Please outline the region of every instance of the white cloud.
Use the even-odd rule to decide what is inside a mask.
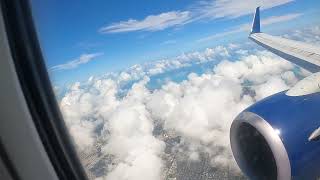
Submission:
[[[264,20],[262,20],[261,24],[263,25],[267,25],[283,22],[292,20],[297,18],[303,15],[303,13],[290,13],[292,14],[288,14],[280,16],[272,16]],[[251,26],[250,27],[251,29]]]
[[[262,9],[267,9],[286,4],[295,1],[293,0],[248,0],[244,1],[234,0],[213,0],[209,1],[201,1],[192,5],[189,10],[181,11],[170,11],[155,15],[147,15],[143,20],[130,19],[126,21],[122,21],[115,23],[102,27],[98,31],[101,33],[117,33],[135,31],[156,31],[163,30],[167,28],[176,27],[184,25],[195,21],[202,20],[209,20],[221,18],[235,18],[253,13],[254,9],[259,6],[262,6]]]
[[[171,12],[167,12],[156,15],[150,15],[146,17],[142,20],[129,19],[128,21],[123,21],[106,26],[99,29],[100,34],[101,33],[117,33],[121,32],[138,31],[155,31],[162,30],[168,28],[182,25],[188,23],[191,17],[189,11],[169,11]]]
[[[289,32],[287,33],[289,34],[282,35],[286,38],[293,39],[298,41],[302,41],[310,44],[314,44],[320,46],[320,26],[314,26],[310,27],[306,27],[299,30],[293,30]]]
[[[210,41],[214,39],[223,37],[229,35],[241,32],[247,32],[249,33],[251,28],[251,24],[250,23],[246,23],[244,24],[243,24],[234,28],[231,29],[233,30],[226,31],[222,33],[219,33],[197,40],[197,42],[203,42]],[[289,14],[278,16],[272,16],[265,19],[262,19],[261,22],[262,28],[269,25],[293,20],[303,15],[302,13],[291,13],[293,14]]]
[[[50,68],[51,71],[64,70],[73,69],[78,67],[79,65],[88,63],[89,62],[93,60],[97,57],[103,55],[103,53],[95,53],[91,54],[83,54],[78,58],[74,60],[70,61],[69,61],[66,63],[54,66]]]
[[[119,81],[128,81],[132,79],[131,75],[126,72],[121,72],[119,76]]]
[[[160,157],[164,149],[165,145],[161,140],[155,138],[152,133],[153,129],[153,121],[149,113],[146,109],[146,107],[143,103],[150,93],[144,86],[148,82],[148,78],[145,79],[134,85],[126,97],[122,100],[117,108],[112,112],[107,124],[105,124],[104,128],[109,134],[109,140],[107,144],[103,146],[103,152],[109,154],[115,155],[119,162],[107,176],[107,179],[124,180],[130,179],[131,180],[147,180],[149,179],[160,180],[163,163]]]
[[[144,64],[137,64],[121,72],[113,74],[109,74],[109,78],[115,79],[119,82],[125,83],[127,81],[138,80],[145,76],[151,76],[163,73],[184,67],[190,66],[193,64],[198,64],[216,60],[217,59],[226,58],[230,56],[228,52],[228,48],[221,46],[211,48],[207,48],[202,51],[198,51],[183,53],[180,55],[172,58],[168,58],[156,61],[148,62]]]
[[[275,92],[279,92],[284,90],[289,89],[289,87],[281,77],[271,77],[263,84],[259,85],[253,88],[255,89],[256,94],[255,98],[257,99],[261,99],[265,97],[267,97],[275,93]]]
[[[293,0],[248,0],[244,1],[234,0],[212,0],[210,1],[201,1],[198,5],[193,8],[193,11],[197,12],[198,16],[198,18],[209,18],[213,19],[222,18],[235,18],[240,16],[247,15],[253,13],[255,8],[262,5],[262,9],[267,9],[286,4],[295,1]]]

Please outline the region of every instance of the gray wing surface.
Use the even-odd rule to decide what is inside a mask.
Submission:
[[[259,45],[265,48],[275,54],[301,67],[313,73],[320,71],[320,47],[314,46],[301,42],[291,40],[275,36],[273,36],[260,32],[260,12],[259,7],[256,10],[256,12],[251,32],[250,36],[248,37]]]

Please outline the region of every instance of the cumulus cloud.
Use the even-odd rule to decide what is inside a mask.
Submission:
[[[202,42],[211,41],[214,39],[224,37],[228,35],[230,35],[241,32],[248,32],[249,34],[252,24],[248,23],[246,23],[239,26],[235,27],[228,31],[222,32],[224,33],[219,33],[197,40],[197,42]],[[292,13],[288,14],[279,16],[272,16],[265,19],[262,19],[261,22],[262,27],[268,26],[269,25],[293,20],[303,15],[302,13]]]
[[[237,173],[237,167],[232,157],[229,142],[229,129],[232,121],[239,112],[260,99],[272,94],[286,89],[293,85],[298,79],[297,72],[301,77],[304,73],[299,70],[292,71],[295,67],[290,63],[267,52],[252,51],[245,53],[236,60],[231,60],[231,50],[238,51],[240,50],[233,44],[231,49],[221,46],[214,48],[209,48],[202,52],[195,52],[182,55],[173,59],[181,64],[193,61],[200,62],[217,57],[221,60],[211,71],[200,75],[192,73],[185,80],[180,83],[170,81],[157,90],[148,90],[147,85],[153,72],[158,73],[166,68],[169,61],[160,61],[150,67],[159,69],[151,71],[144,66],[138,65],[131,67],[131,71],[122,72],[118,78],[126,80],[131,78],[138,72],[145,76],[135,83],[123,97],[116,95],[122,89],[119,85],[119,80],[106,77],[96,78],[90,78],[86,83],[74,83],[62,99],[60,105],[67,125],[74,139],[78,150],[88,152],[100,146],[102,159],[107,165],[104,173],[96,176],[102,179],[111,179],[120,180],[131,179],[136,180],[163,179],[164,170],[168,163],[165,157],[167,144],[164,138],[180,137],[181,141],[174,146],[171,153],[183,154],[191,161],[199,161],[202,154],[208,154],[211,167],[232,169]],[[163,135],[158,135],[154,132],[160,130]]]
[[[123,21],[106,26],[99,29],[100,34],[101,33],[117,33],[121,32],[138,31],[155,31],[162,30],[168,28],[182,25],[188,23],[188,22],[191,18],[190,13],[189,11],[169,11],[171,12],[167,12],[156,15],[150,15],[141,20],[130,19],[126,21]]]
[[[163,162],[159,155],[162,153],[165,145],[162,141],[155,138],[152,133],[153,131],[153,121],[144,104],[145,99],[150,95],[150,92],[145,88],[148,78],[145,79],[134,85],[125,98],[121,101],[119,105],[111,115],[107,124],[105,124],[104,129],[108,132],[109,140],[103,148],[103,152],[106,153],[115,155],[118,163],[107,177],[107,179],[116,179],[123,180],[130,179],[134,180],[149,179],[160,179]]]
[[[50,68],[51,71],[64,70],[72,69],[76,68],[82,64],[85,64],[93,60],[97,57],[103,55],[103,53],[94,53],[90,54],[83,54],[79,57],[78,58],[67,62],[63,64],[57,65]]]
[[[163,73],[184,67],[188,67],[195,64],[199,64],[218,60],[216,59],[221,59],[228,58],[230,55],[227,48],[222,46],[215,46],[217,47],[207,48],[202,51],[195,51],[186,53],[182,53],[182,54],[175,57],[167,58],[142,64],[137,64],[130,67],[117,73],[110,73],[106,74],[106,78],[114,79],[118,82],[123,83],[127,81],[139,80],[145,76],[151,76]]]
[[[269,53],[264,52],[245,57],[240,61],[223,61],[214,68],[212,73],[200,75],[190,74],[187,80],[179,84],[172,82],[153,92],[147,106],[154,118],[163,120],[165,129],[176,132],[182,137],[183,141],[188,148],[183,150],[188,153],[191,159],[197,157],[194,153],[201,152],[210,153],[211,162],[213,167],[228,166],[236,170],[230,149],[229,142],[229,129],[232,121],[238,113],[258,100],[272,94],[289,88],[289,84],[293,84],[296,80],[295,74],[287,75],[292,71],[294,65],[275,57]],[[286,78],[291,75],[294,77]]]
[[[74,135],[75,142],[78,148],[82,151],[91,148],[95,142],[96,136],[95,128],[101,123],[104,118],[108,118],[108,114],[114,110],[118,103],[116,99],[115,95],[117,91],[117,86],[115,82],[109,79],[105,80],[90,78],[88,84],[89,85],[82,85],[78,82],[74,83],[69,89],[69,90],[61,100],[60,105],[66,124],[70,129],[72,135]]]

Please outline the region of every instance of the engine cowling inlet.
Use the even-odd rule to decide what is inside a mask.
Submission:
[[[320,141],[309,141],[308,138],[312,132],[320,126],[320,93],[316,93],[304,96],[287,96],[285,91],[261,100],[242,112],[232,123],[230,131],[230,141],[233,154],[236,161],[242,171],[251,179],[257,179],[261,180],[266,179],[271,180],[276,179],[280,180],[301,179],[315,179],[320,176]]]

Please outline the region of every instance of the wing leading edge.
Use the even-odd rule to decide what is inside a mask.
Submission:
[[[286,39],[281,37],[273,36],[260,32],[260,7],[258,7],[255,14],[251,31],[249,38],[255,42],[259,45],[265,48],[275,54],[301,67],[313,73],[320,71],[320,48],[315,46],[310,45],[305,43]]]

